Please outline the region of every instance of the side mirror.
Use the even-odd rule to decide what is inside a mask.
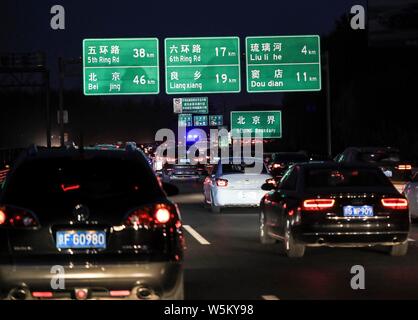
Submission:
[[[261,187],[262,190],[266,191],[270,191],[275,189],[276,187],[275,185],[268,183],[264,183]]]
[[[174,196],[179,194],[179,190],[178,187],[170,183],[167,183],[163,182],[162,185],[163,190],[164,190],[168,197],[169,196]]]

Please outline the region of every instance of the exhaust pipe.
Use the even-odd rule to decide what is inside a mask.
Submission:
[[[26,300],[29,296],[29,292],[27,289],[23,288],[15,288],[10,291],[9,296],[11,300]]]
[[[139,287],[137,290],[137,297],[142,300],[147,300],[151,298],[153,294],[153,291],[150,289],[146,287]]]

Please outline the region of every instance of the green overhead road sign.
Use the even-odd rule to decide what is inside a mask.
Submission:
[[[215,93],[235,93],[240,92],[241,88],[240,71],[240,46],[238,37],[211,37],[205,38],[165,38],[165,62],[166,94],[173,94]]]
[[[244,134],[251,134],[251,136],[255,136],[255,133],[263,133],[263,138],[282,138],[282,126],[281,111],[231,111],[231,128],[232,136],[241,136]]]
[[[85,39],[83,42],[83,84],[85,95],[94,95],[159,94],[159,62],[158,39],[154,38],[133,38],[131,39]]]
[[[222,126],[223,124],[223,115],[209,115],[209,125],[212,126]]]
[[[189,98],[174,98],[173,101],[173,105],[174,113],[196,113],[207,114],[208,112],[208,97],[191,97]]]
[[[208,116],[206,115],[195,115],[194,118],[194,126],[208,126]]]
[[[193,118],[192,114],[179,114],[178,117],[178,126],[181,127],[189,127],[193,126]]]
[[[247,74],[247,90],[249,93],[272,92],[301,91],[321,91],[320,37],[315,35],[299,36],[281,36],[259,37],[246,37],[246,44]]]

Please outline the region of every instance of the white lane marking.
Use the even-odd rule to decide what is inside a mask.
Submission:
[[[408,241],[411,242],[415,242],[417,240],[410,238],[408,238]]]
[[[187,230],[190,235],[194,237],[200,244],[205,245],[210,245],[210,242],[209,242],[195,230],[189,225],[184,225],[183,228]]]
[[[262,296],[261,296],[263,300],[273,300],[271,301],[276,300],[280,300],[277,296],[273,295],[264,295]]]

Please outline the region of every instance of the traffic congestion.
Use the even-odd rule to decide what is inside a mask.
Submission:
[[[215,318],[218,314],[264,320],[265,301],[296,300],[357,300],[418,299],[418,132],[414,115],[418,44],[417,30],[418,6],[409,0],[393,4],[386,0],[358,1],[346,0],[331,4],[307,1],[254,3],[249,7],[218,0],[199,6],[197,2],[171,3],[125,1],[106,5],[99,0],[84,3],[65,0],[36,2],[4,0],[0,7],[0,257],[0,300],[15,306],[21,301],[86,300],[137,301],[133,310],[149,311],[157,318]]]

